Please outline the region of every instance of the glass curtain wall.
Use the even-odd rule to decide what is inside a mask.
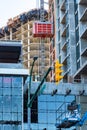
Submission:
[[[45,94],[43,95],[39,95],[38,98],[38,109],[37,107],[38,111],[37,115],[38,117],[38,123],[32,123],[31,126],[31,130],[56,130],[56,126],[55,125],[57,121],[57,113],[58,115],[57,111],[59,107],[60,107],[63,103],[66,108],[66,104],[71,103],[74,99],[75,101],[75,97],[73,96],[65,96],[67,97],[57,95],[51,96],[50,94],[46,95]]]
[[[22,114],[23,116],[22,111],[22,98],[23,100],[22,95],[22,77],[6,76],[0,76],[0,130],[22,130]]]

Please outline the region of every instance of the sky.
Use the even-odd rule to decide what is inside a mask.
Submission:
[[[0,0],[0,27],[6,26],[8,19],[12,18],[24,12],[26,12],[32,9],[37,8],[38,8],[39,1],[38,3],[39,0]],[[47,0],[44,1],[47,2]]]

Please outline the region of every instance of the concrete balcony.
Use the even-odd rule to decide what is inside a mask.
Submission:
[[[66,14],[65,12],[61,20],[61,23],[64,24],[66,23]]]
[[[87,41],[87,26],[82,33],[81,37],[82,39],[86,39]]]
[[[63,0],[63,3],[62,1],[60,9],[63,11],[65,11],[66,7],[65,9],[65,0]]]
[[[65,51],[66,49],[66,47],[67,41],[65,41],[62,46],[62,50]]]
[[[64,79],[66,79],[69,71],[69,68],[68,70],[66,66],[66,70],[65,68],[63,73]]]
[[[83,63],[79,70],[75,73],[74,78],[78,79],[78,76],[79,78],[81,74],[86,75],[87,75],[87,59],[84,64]]]
[[[65,53],[65,55],[62,60],[62,64],[66,64],[67,62],[68,54]]]
[[[87,47],[84,49],[83,50],[81,53],[82,56],[86,56],[87,58]]]
[[[79,4],[87,5],[87,0],[80,0]]]
[[[83,13],[80,19],[80,21],[84,21],[82,22],[87,21],[87,8],[86,8]]]
[[[67,27],[66,25],[61,34],[62,37],[66,37],[66,33]]]

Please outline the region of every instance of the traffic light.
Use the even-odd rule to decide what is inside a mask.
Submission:
[[[55,82],[57,83],[64,77],[61,75],[63,71],[61,68],[63,65],[64,64],[60,64],[57,59],[55,62],[55,69],[54,67],[55,73]]]

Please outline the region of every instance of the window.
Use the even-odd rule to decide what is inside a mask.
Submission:
[[[11,130],[12,128],[12,124],[10,122],[12,121],[14,125],[15,127],[15,125],[14,121],[18,121],[22,122],[22,84],[23,86],[22,81],[22,77],[6,76],[2,76],[4,77],[0,77],[0,105],[1,103],[0,108],[0,118],[1,122],[3,120],[7,122],[8,122],[9,125],[4,124],[3,127],[3,128],[7,130],[7,129]]]
[[[78,25],[78,10],[75,15],[75,27],[79,26]]]
[[[79,39],[79,28],[77,28],[76,31],[76,43],[78,43]]]
[[[80,55],[80,51],[79,44],[77,44],[76,49],[76,53],[77,61],[79,59]]]
[[[75,13],[78,7],[78,0],[75,0]]]

